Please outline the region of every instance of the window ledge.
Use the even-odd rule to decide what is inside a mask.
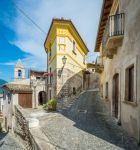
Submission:
[[[60,43],[57,45],[62,46],[66,46],[66,44]]]
[[[73,49],[72,52],[76,55],[77,55],[75,51]]]
[[[125,100],[124,102],[123,100],[123,103],[128,104],[135,107],[138,106],[137,102],[134,101],[134,102],[129,101]]]

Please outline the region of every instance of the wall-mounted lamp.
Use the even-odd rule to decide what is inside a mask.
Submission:
[[[65,65],[67,60],[68,59],[64,56],[63,55],[62,60],[63,65]]]

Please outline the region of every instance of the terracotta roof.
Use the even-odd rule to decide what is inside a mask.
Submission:
[[[6,88],[7,88],[11,91],[20,92],[32,92],[32,90],[30,86],[30,85],[16,84],[12,84],[8,83],[6,84],[1,87]]]
[[[44,48],[45,46],[45,44],[47,40],[52,27],[54,22],[57,21],[55,22],[69,23],[71,24],[77,34],[80,38],[80,39],[84,45],[85,47],[85,49],[88,53],[89,51],[85,43],[79,33],[74,25],[70,19],[68,19],[60,18],[62,19],[58,18],[54,18],[53,17],[52,22],[50,26],[49,31],[48,31],[46,39],[44,43]]]
[[[99,52],[100,45],[101,43],[105,28],[108,18],[108,17],[110,13],[111,8],[113,3],[113,0],[104,0],[103,3],[101,12],[99,24],[98,29],[96,41],[94,50],[95,52]]]
[[[47,71],[32,70],[33,69],[31,69],[29,72],[29,76],[33,76],[32,75],[43,77],[45,73],[46,75]]]

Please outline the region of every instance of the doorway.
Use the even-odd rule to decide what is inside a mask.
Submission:
[[[40,105],[44,105],[42,104],[46,103],[46,92],[44,91],[40,91],[38,95],[38,104]]]
[[[118,73],[114,75],[113,80],[113,113],[114,117],[118,119],[118,110],[119,106],[118,108],[119,100],[119,74]]]

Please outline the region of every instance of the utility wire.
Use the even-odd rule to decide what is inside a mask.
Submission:
[[[15,2],[12,2],[15,6],[20,12],[21,13],[29,20],[31,20],[29,21],[33,23],[31,24],[35,24],[33,25],[37,27],[35,28],[38,28],[42,33],[46,35],[47,34],[36,22],[32,19],[20,8],[19,7]],[[93,54],[91,55],[86,57],[86,59],[87,59],[92,56],[95,54]]]
[[[35,24],[33,25],[37,27],[35,28],[38,28],[42,33],[46,35],[47,34],[36,22],[32,19],[20,8],[18,6],[15,2],[12,2],[15,6],[20,12],[21,13],[29,20],[31,20],[29,21],[33,23],[31,24]]]

